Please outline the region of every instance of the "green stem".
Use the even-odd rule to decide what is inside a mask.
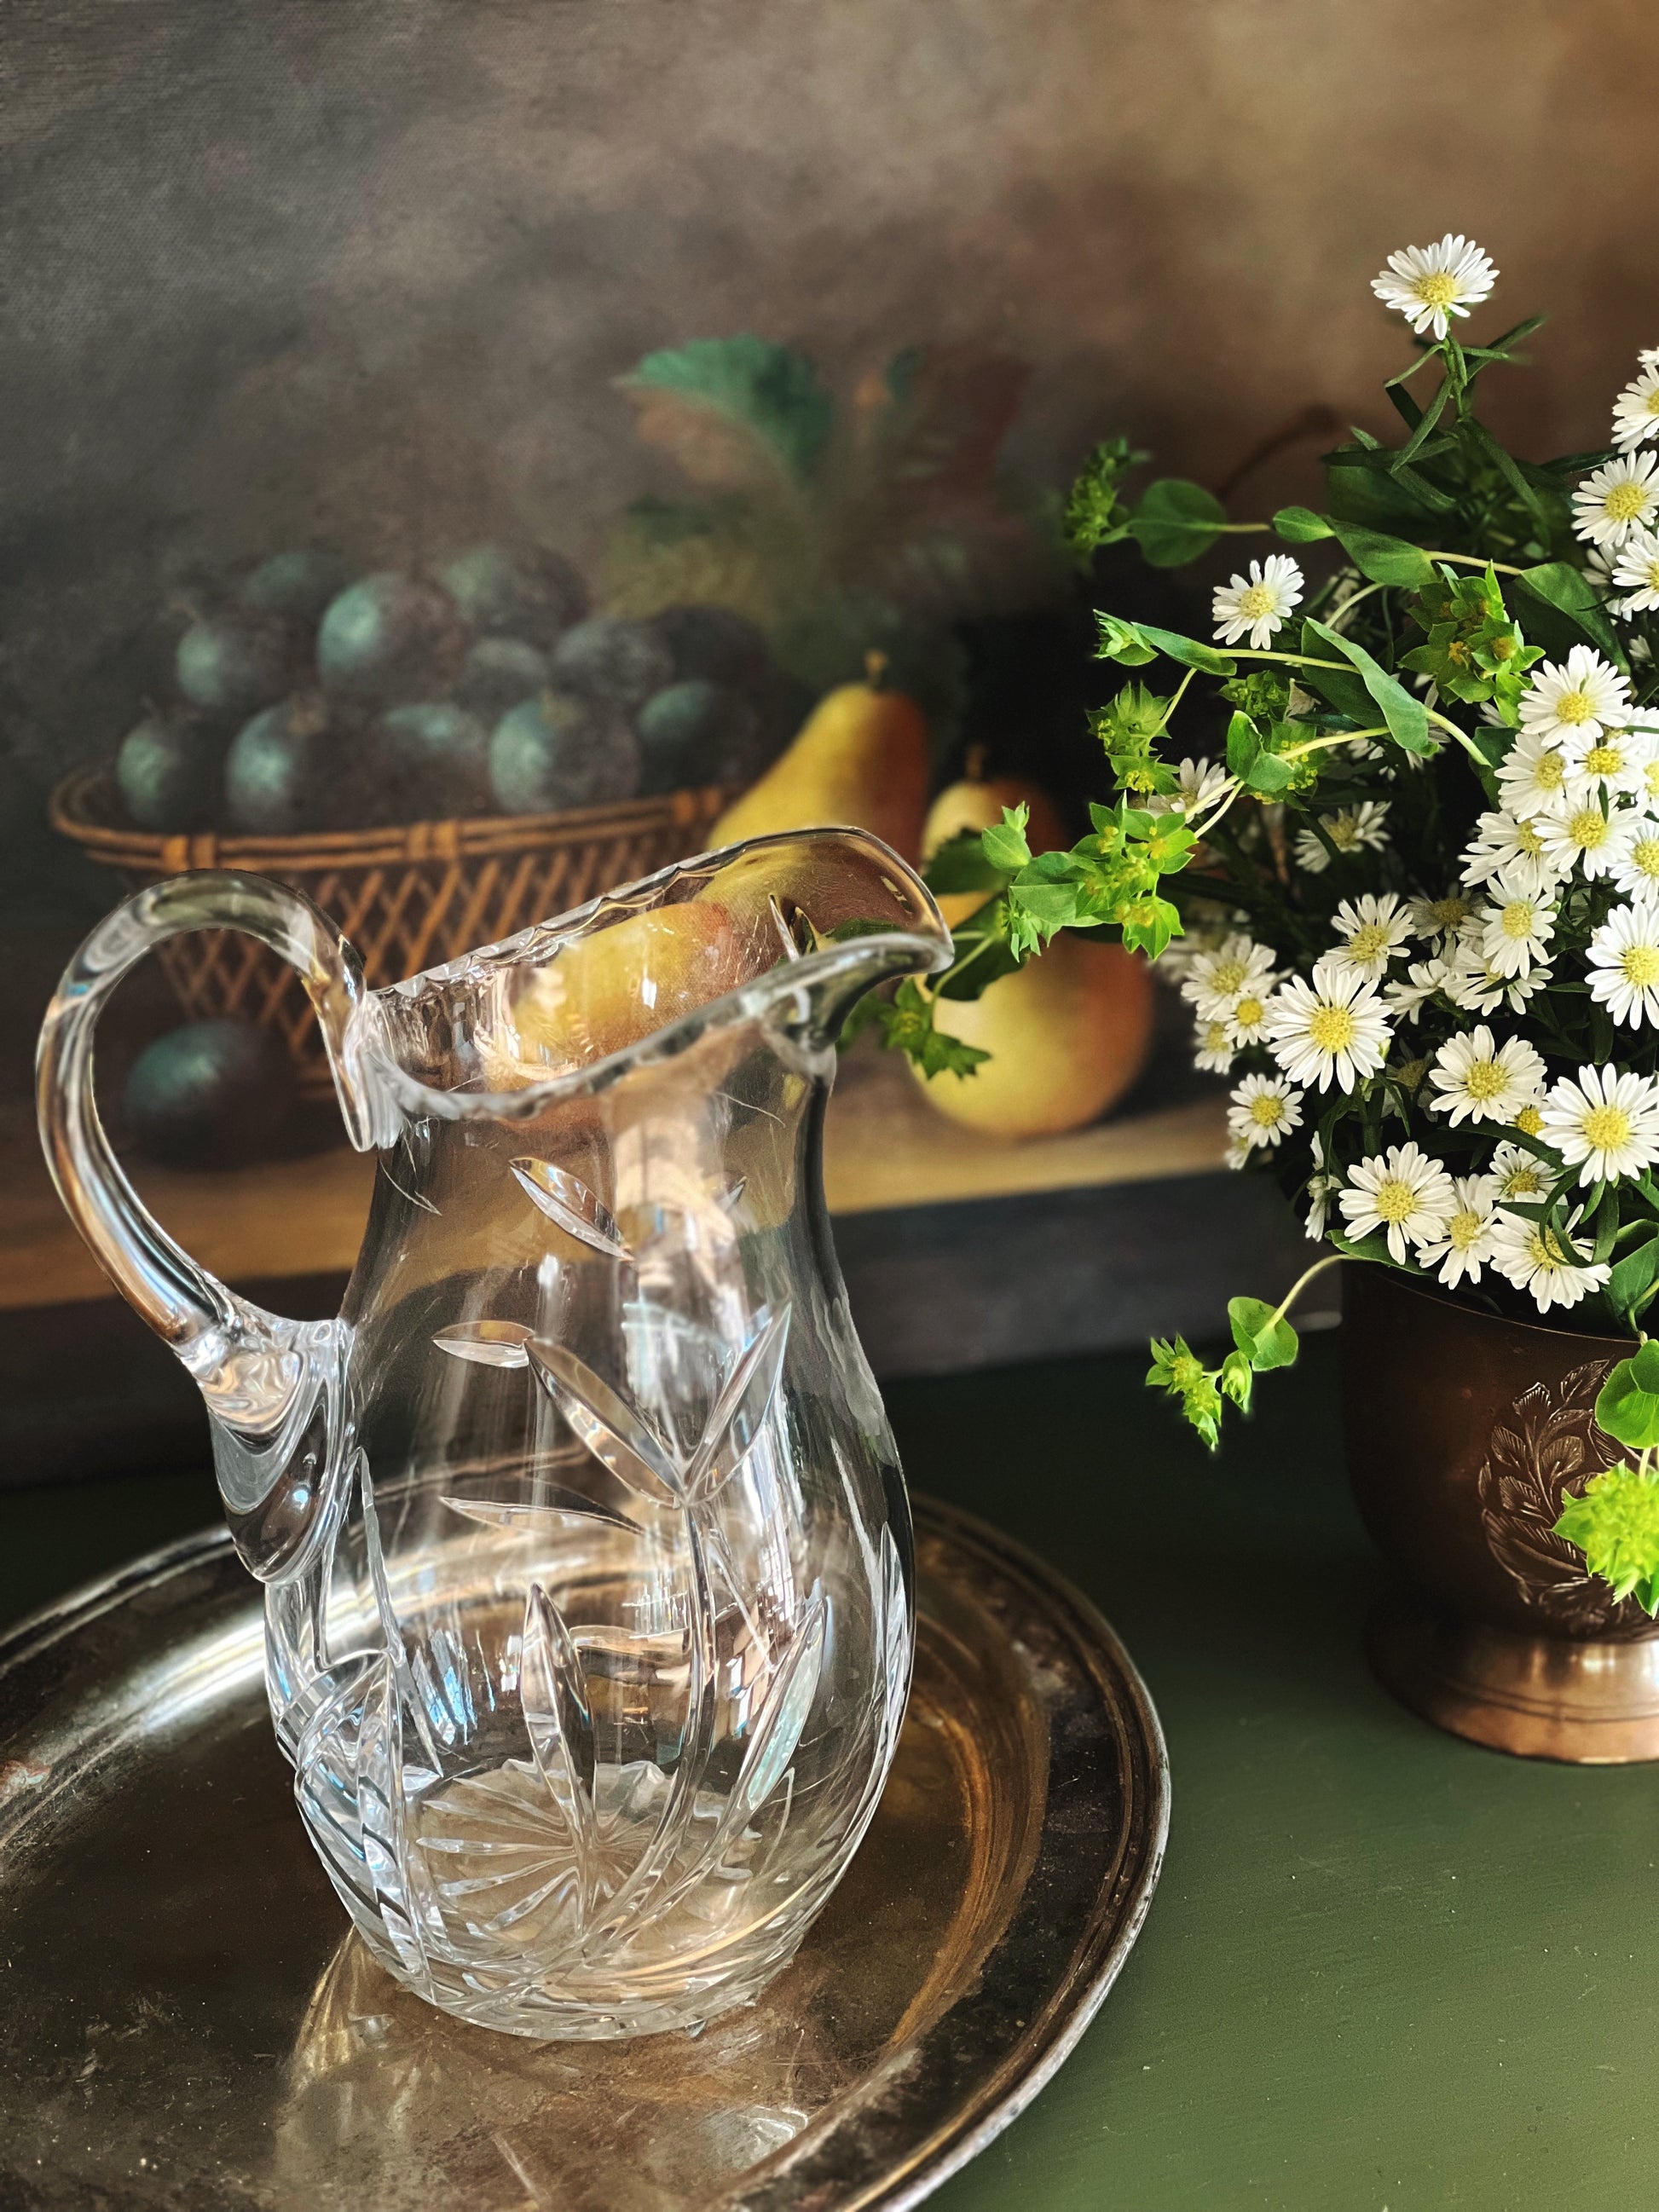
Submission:
[[[1294,760],[1306,754],[1341,744],[1377,737],[1387,737],[1389,733],[1386,724],[1374,727],[1335,733],[1309,740],[1277,756],[1284,760]]]
[[[1309,1283],[1330,1267],[1339,1264],[1343,1255],[1339,1252],[1324,1256],[1311,1265],[1296,1282],[1273,1313],[1266,1327],[1260,1334],[1265,1335],[1283,1318]]]
[[[1487,559],[1484,556],[1468,556],[1429,549],[1422,549],[1428,559],[1482,568],[1490,566],[1497,574],[1518,576],[1526,573],[1522,568]]]
[[[1176,692],[1170,698],[1157,726],[1150,734],[1151,738],[1156,738],[1166,728],[1176,708],[1196,672],[1194,668],[1188,667],[1180,681]]]

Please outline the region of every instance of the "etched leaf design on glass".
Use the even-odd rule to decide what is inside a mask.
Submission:
[[[815,1583],[796,1632],[777,1668],[750,1735],[738,1772],[708,1855],[708,1863],[717,1865],[760,1811],[793,1761],[817,1689],[829,1625],[830,1604],[821,1583]]]
[[[631,1257],[614,1217],[598,1195],[575,1176],[550,1162],[531,1156],[517,1158],[509,1164],[514,1176],[537,1207],[569,1236],[607,1256],[625,1261]]]
[[[580,1659],[564,1618],[540,1583],[532,1582],[527,1593],[524,1621],[520,1680],[520,1704],[537,1767],[569,1827],[577,1867],[583,1917],[592,1910],[599,1876],[597,1821],[594,1809],[595,1753],[593,1729]]]
[[[527,1346],[530,1366],[572,1429],[598,1459],[629,1488],[655,1505],[682,1504],[684,1485],[679,1470],[664,1443],[616,1391],[575,1355],[546,1338],[536,1338]]]
[[[505,1369],[523,1369],[528,1363],[526,1347],[534,1333],[531,1328],[519,1322],[484,1318],[453,1324],[436,1333],[432,1340],[435,1346],[451,1356],[469,1362]]]
[[[736,1362],[717,1400],[685,1476],[685,1498],[693,1507],[706,1505],[741,1468],[769,1419],[775,1401],[793,1310],[787,1303],[775,1314],[762,1313],[760,1330]]]

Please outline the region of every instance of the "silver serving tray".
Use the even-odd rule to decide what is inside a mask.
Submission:
[[[915,1690],[894,1771],[867,1841],[793,1963],[760,2000],[691,2036],[542,2045],[458,2024],[399,1990],[349,1934],[301,1830],[264,1711],[258,1598],[219,1530],[190,1539],[61,1601],[0,1641],[0,2204],[10,2208],[337,2212],[839,2212],[914,2205],[1006,2127],[1057,2069],[1111,1987],[1147,1911],[1167,1832],[1170,1784],[1162,1735],[1146,1691],[1111,1629],[1059,1576],[989,1528],[926,1498],[917,1500],[919,1640]]]

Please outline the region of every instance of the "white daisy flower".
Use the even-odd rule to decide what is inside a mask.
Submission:
[[[1637,818],[1607,872],[1609,881],[1632,897],[1659,896],[1659,823],[1644,815]]]
[[[1567,740],[1562,747],[1568,766],[1568,788],[1574,804],[1604,791],[1610,795],[1645,797],[1646,772],[1659,753],[1659,737],[1644,726],[1635,726],[1625,728],[1607,728],[1593,738],[1583,734]]]
[[[1389,841],[1384,825],[1390,802],[1365,800],[1357,805],[1320,816],[1322,827],[1340,857],[1347,857],[1364,849],[1382,850]],[[1294,854],[1299,866],[1310,872],[1322,872],[1329,866],[1330,855],[1325,845],[1310,828],[1299,830],[1294,842]]]
[[[1271,1048],[1280,1066],[1298,1085],[1327,1090],[1334,1080],[1345,1093],[1382,1066],[1391,1033],[1389,1018],[1380,994],[1358,971],[1322,960],[1313,969],[1311,983],[1298,975],[1282,984],[1269,1004],[1265,1022]]]
[[[1256,1074],[1247,1076],[1232,1093],[1227,1120],[1232,1137],[1247,1149],[1258,1146],[1272,1147],[1302,1122],[1302,1093],[1279,1077]]]
[[[1462,857],[1462,880],[1470,885],[1483,884],[1501,870],[1540,890],[1557,879],[1555,869],[1547,858],[1543,841],[1536,820],[1505,811],[1483,812],[1477,823],[1475,836]]]
[[[1248,634],[1252,649],[1265,649],[1304,596],[1304,576],[1295,559],[1277,554],[1249,562],[1249,574],[1236,573],[1226,585],[1215,587],[1212,602],[1213,632],[1219,641],[1231,645]]]
[[[1454,1208],[1438,1237],[1419,1247],[1419,1261],[1425,1269],[1437,1269],[1440,1283],[1454,1288],[1462,1281],[1478,1282],[1496,1244],[1497,1179],[1488,1174],[1454,1179]]]
[[[1607,875],[1617,864],[1636,833],[1642,817],[1632,812],[1605,812],[1596,799],[1582,799],[1563,814],[1541,818],[1538,823],[1547,860],[1565,877],[1576,865],[1588,881]],[[1498,878],[1488,889],[1495,895]]]
[[[1480,957],[1493,974],[1505,977],[1528,975],[1534,965],[1547,958],[1555,925],[1556,901],[1549,891],[1535,892],[1528,880],[1501,870],[1486,886],[1492,904],[1479,921]],[[1469,926],[1466,941],[1474,945],[1475,924]]]
[[[1534,731],[1519,734],[1497,770],[1503,805],[1510,817],[1519,820],[1533,820],[1561,809],[1570,803],[1568,763],[1562,748],[1552,738]]]
[[[1455,1127],[1466,1120],[1511,1124],[1522,1108],[1538,1099],[1543,1089],[1545,1069],[1541,1056],[1524,1040],[1513,1036],[1498,1047],[1490,1029],[1484,1025],[1452,1037],[1439,1048],[1429,1079],[1437,1095],[1430,1102],[1431,1110],[1445,1115]]]
[[[1396,1019],[1415,1024],[1426,1000],[1445,988],[1447,978],[1446,964],[1443,959],[1434,958],[1411,965],[1405,978],[1392,978],[1384,988],[1384,999],[1391,1014]]]
[[[1546,1198],[1554,1181],[1546,1163],[1523,1147],[1510,1142],[1503,1142],[1495,1148],[1490,1169],[1499,1204],[1517,1200],[1530,1202]]]
[[[1200,1021],[1195,1036],[1194,1058],[1195,1066],[1201,1071],[1225,1074],[1231,1073],[1237,1054],[1230,1033],[1230,1025],[1224,1018]]]
[[[1175,793],[1149,793],[1141,803],[1144,811],[1158,816],[1179,810],[1188,822],[1224,796],[1231,780],[1225,768],[1206,758],[1183,758],[1175,771],[1178,785]]]
[[[1571,647],[1564,663],[1546,663],[1534,672],[1519,706],[1522,734],[1561,743],[1576,736],[1589,738],[1624,723],[1630,709],[1628,680],[1591,647],[1581,644]]]
[[[1413,1140],[1364,1160],[1351,1170],[1338,1200],[1348,1236],[1356,1242],[1381,1229],[1385,1231],[1389,1256],[1399,1265],[1406,1262],[1408,1244],[1420,1246],[1441,1236],[1455,1205],[1452,1180],[1442,1164],[1425,1154]]]
[[[1453,890],[1435,900],[1421,895],[1409,899],[1408,912],[1413,933],[1433,945],[1455,934],[1474,911],[1474,902],[1462,891]]]
[[[1659,903],[1646,898],[1613,909],[1590,939],[1587,951],[1589,991],[1593,1000],[1608,1008],[1616,1023],[1659,1027]]]
[[[1610,576],[1612,585],[1625,594],[1616,611],[1625,617],[1659,609],[1659,531],[1644,526],[1632,531],[1617,550]]]
[[[1271,1000],[1273,979],[1242,991],[1224,1017],[1231,1042],[1237,1048],[1263,1043],[1267,1041],[1266,1015]]]
[[[1410,919],[1396,893],[1364,894],[1340,903],[1332,922],[1340,942],[1325,956],[1332,964],[1355,970],[1374,983],[1385,975],[1390,958],[1406,945],[1412,933]]]
[[[1572,494],[1575,532],[1580,538],[1607,546],[1620,546],[1634,529],[1649,527],[1659,507],[1659,483],[1654,471],[1659,467],[1659,453],[1639,449],[1605,464],[1587,477]]]
[[[1554,1230],[1526,1217],[1499,1212],[1491,1252],[1491,1265],[1517,1288],[1530,1291],[1540,1312],[1547,1312],[1553,1306],[1571,1307],[1605,1283],[1611,1269],[1605,1264],[1580,1264]],[[1579,1217],[1575,1213],[1566,1224],[1570,1235],[1576,1231]]]
[[[1471,307],[1486,300],[1499,273],[1487,254],[1471,240],[1448,233],[1435,246],[1411,246],[1389,255],[1387,267],[1372,281],[1371,289],[1385,307],[1403,315],[1418,335],[1431,330],[1437,341],[1446,338],[1451,317],[1466,318]]]
[[[1620,391],[1614,403],[1612,429],[1613,443],[1628,450],[1659,436],[1659,367],[1648,365]]]
[[[1479,926],[1468,935],[1460,938],[1446,963],[1444,980],[1441,987],[1444,995],[1460,1010],[1489,1015],[1506,1007],[1511,1012],[1520,1012],[1530,999],[1551,982],[1553,970],[1548,963],[1537,963],[1524,973],[1504,974],[1495,969],[1485,957],[1482,948],[1483,927]]]
[[[1561,1077],[1552,1087],[1545,1102],[1541,1132],[1544,1140],[1559,1151],[1567,1166],[1579,1165],[1581,1184],[1614,1181],[1640,1172],[1659,1158],[1659,1082],[1613,1066],[1583,1066],[1577,1080]]]
[[[1276,982],[1273,951],[1243,933],[1234,932],[1217,945],[1196,955],[1180,988],[1204,1020],[1220,1018],[1229,1013],[1238,997],[1248,992],[1265,996]]]

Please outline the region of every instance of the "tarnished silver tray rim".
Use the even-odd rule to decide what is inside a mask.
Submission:
[[[925,1494],[911,1494],[919,1551],[932,1539],[983,1563],[989,1574],[1015,1586],[1030,1604],[1032,1623],[1063,1638],[1117,1723],[1128,1765],[1122,1836],[1111,1880],[1100,1890],[1045,2001],[963,2104],[939,2118],[889,2169],[863,2177],[812,2175],[787,2154],[760,2168],[730,2201],[743,2212],[782,2212],[806,2205],[823,2212],[908,2212],[972,2160],[1029,2106],[1072,2052],[1109,1993],[1144,1923],[1162,1868],[1171,1814],[1169,1760],[1162,1728],[1146,1687],[1120,1638],[1095,1606],[1039,1555],[978,1517]],[[232,1551],[228,1529],[214,1526],[173,1541],[73,1589],[0,1632],[0,1682],[112,1610]],[[1048,1807],[1028,1887],[1068,1842],[1050,1817],[1055,1797],[1065,1796],[1064,1746],[1055,1747]],[[0,1832],[28,1785],[0,1756]],[[983,1980],[992,1984],[1011,1929],[986,1959]],[[20,1716],[0,1712],[0,1723],[15,1723]]]

